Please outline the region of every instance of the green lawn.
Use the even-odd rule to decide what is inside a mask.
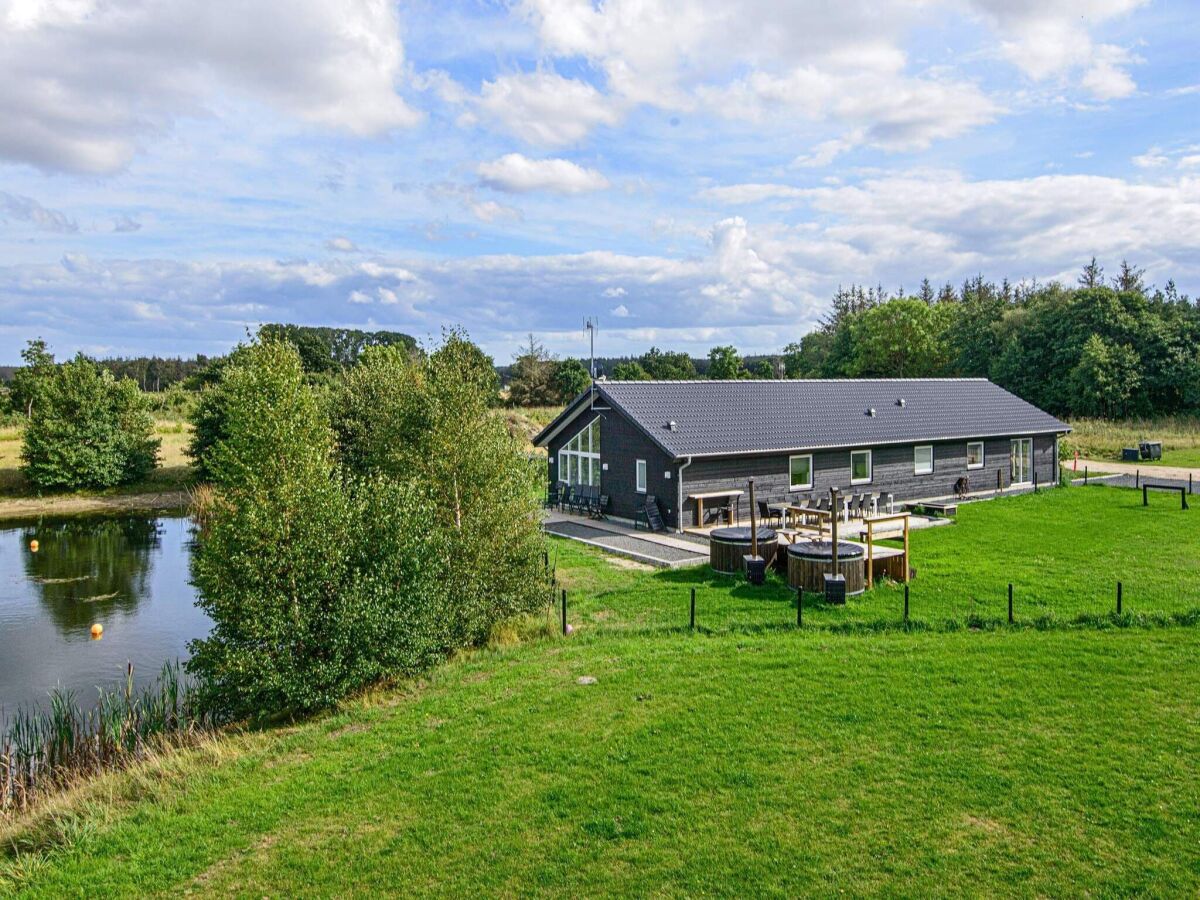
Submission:
[[[858,632],[789,627],[795,609],[778,581],[760,592],[700,569],[662,573],[638,570],[571,543],[553,543],[577,632],[567,640],[525,626],[523,640],[464,656],[417,682],[354,702],[335,715],[284,730],[231,737],[205,752],[178,755],[140,772],[109,777],[0,837],[36,850],[7,862],[11,884],[34,896],[170,893],[255,896],[354,894],[743,895],[1184,894],[1200,892],[1200,665],[1200,630],[1192,627],[1076,627]],[[1127,600],[1134,608],[1193,608],[1199,512],[1134,508],[1132,490],[1080,488],[966,507],[959,525],[915,534],[914,616],[927,618],[999,613],[989,588],[1013,560],[1057,617],[1107,609],[1111,567],[1127,571]],[[809,626],[899,617],[896,591],[885,588],[838,611],[815,606],[806,611]],[[1172,534],[1188,569],[1180,575],[1145,550]],[[687,592],[698,584],[701,633],[686,631]]]
[[[1188,513],[1178,509],[1178,499],[1156,494],[1150,507],[1141,507],[1141,492],[1093,485],[961,505],[955,525],[911,532],[911,560],[918,573],[910,588],[910,617],[927,625],[943,629],[947,621],[999,621],[1007,617],[1007,583],[1014,583],[1016,621],[1031,624],[1047,617],[1064,621],[1114,610],[1117,579],[1124,583],[1125,612],[1178,613],[1200,608],[1200,499]],[[554,544],[574,615],[584,627],[676,627],[686,625],[690,587],[698,587],[697,616],[700,626],[717,630],[789,625],[795,621],[794,596],[781,576],[771,575],[767,589],[751,588],[740,579],[713,574],[708,568],[632,573],[618,568],[583,565],[589,553],[563,540]],[[841,607],[825,605],[818,597],[809,597],[804,614],[809,625],[896,623],[902,619],[903,589],[899,584],[887,583]]]

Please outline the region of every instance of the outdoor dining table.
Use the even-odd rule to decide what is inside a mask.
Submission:
[[[690,494],[687,498],[695,503],[695,524],[698,528],[704,525],[704,501],[711,499],[729,498],[731,503],[728,507],[728,525],[735,525],[738,519],[737,506],[744,491],[741,490],[724,490]]]

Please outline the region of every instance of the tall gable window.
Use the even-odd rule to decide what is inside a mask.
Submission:
[[[575,435],[561,449],[558,456],[559,462],[558,480],[575,485],[600,485],[600,420],[598,416]]]

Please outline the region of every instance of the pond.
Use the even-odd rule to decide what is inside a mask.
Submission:
[[[0,524],[0,723],[18,707],[46,706],[49,691],[57,686],[74,690],[79,703],[89,705],[98,684],[111,688],[123,681],[127,663],[133,663],[136,682],[153,681],[165,661],[186,659],[188,641],[208,634],[210,619],[194,605],[195,591],[188,581],[192,526],[186,517],[134,517],[47,519],[29,523]],[[95,640],[90,632],[94,623],[103,626],[103,635]]]

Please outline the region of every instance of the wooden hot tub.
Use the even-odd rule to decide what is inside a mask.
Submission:
[[[804,592],[825,593],[824,576],[833,573],[832,554],[833,545],[831,541],[809,542],[798,541],[787,547],[787,561],[788,583],[794,589],[803,587]],[[865,574],[864,547],[839,540],[838,545],[838,563],[841,574],[845,577],[847,595],[862,594],[865,588]]]
[[[751,529],[747,527],[727,527],[713,530],[709,535],[710,549],[710,564],[715,571],[725,574],[734,574],[744,571],[743,556],[751,554]],[[774,530],[764,527],[758,527],[758,552],[769,567],[774,560],[778,549],[778,536]]]

